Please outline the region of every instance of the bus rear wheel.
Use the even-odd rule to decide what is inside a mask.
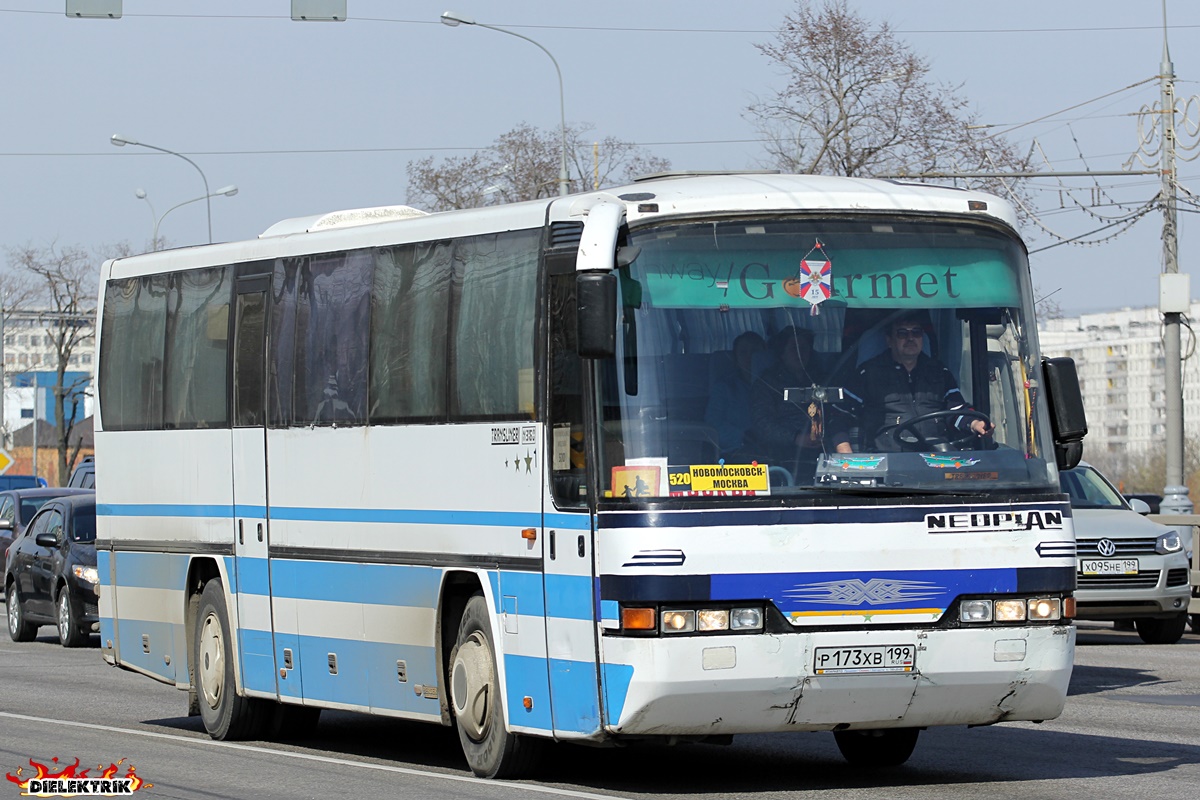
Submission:
[[[528,774],[536,764],[540,742],[507,731],[487,606],[485,598],[477,593],[470,598],[461,617],[455,645],[449,657],[448,684],[451,703],[460,741],[469,766],[476,776],[488,778],[513,778]]]
[[[844,758],[852,765],[866,767],[893,767],[901,765],[908,760],[914,750],[920,732],[920,728],[897,728],[891,729],[834,731],[835,741]]]
[[[219,740],[256,739],[264,730],[270,718],[271,705],[263,700],[237,696],[235,677],[235,655],[232,644],[224,590],[221,581],[215,579],[207,582],[201,594],[196,621],[192,654],[200,714],[206,730],[212,738]]]

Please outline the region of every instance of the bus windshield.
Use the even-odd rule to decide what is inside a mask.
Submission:
[[[619,268],[616,357],[599,364],[598,415],[602,428],[600,481],[603,497],[613,500],[810,494],[815,492],[971,494],[1003,488],[1049,489],[1058,486],[1048,422],[1037,399],[1040,371],[1025,253],[1013,235],[989,226],[929,219],[776,217],[726,219],[634,229],[627,238],[631,264]]]

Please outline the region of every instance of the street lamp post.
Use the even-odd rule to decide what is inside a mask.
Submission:
[[[158,232],[161,222],[172,211],[186,205],[219,196],[235,196],[239,191],[237,185],[229,185],[203,197],[199,197],[184,201],[168,209],[160,216],[155,216],[154,206],[150,203],[147,193],[140,188],[135,191],[136,197],[145,201],[149,207],[155,219],[154,223],[151,243],[154,250],[158,250]]]
[[[569,177],[567,167],[567,135],[565,121],[565,103],[562,73],[557,61],[551,53],[543,45],[528,37],[507,29],[477,22],[473,18],[450,11],[446,11],[441,16],[442,23],[453,28],[461,24],[485,28],[514,36],[529,42],[544,52],[551,60],[555,68],[559,84],[560,106],[561,156],[560,162],[559,187],[559,196],[566,196],[569,192]]]
[[[115,146],[121,146],[130,145],[139,146],[176,156],[184,160],[197,170],[203,180],[205,191],[204,197],[197,199],[204,199],[207,205],[208,241],[211,245],[213,240],[212,235],[211,204],[209,200],[213,195],[210,191],[206,176],[201,168],[193,161],[180,153],[127,138],[114,133],[109,140]]]

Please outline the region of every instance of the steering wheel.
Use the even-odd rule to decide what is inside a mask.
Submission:
[[[915,428],[923,423],[948,417],[962,417],[983,420],[989,427],[993,424],[987,415],[974,409],[952,409],[930,412],[881,429],[880,433],[889,433],[893,440],[900,449],[909,451],[924,450],[944,451],[954,449],[963,449],[967,445],[976,445],[972,449],[979,449],[980,439],[972,430],[965,436],[954,439],[943,437],[925,437]],[[912,438],[901,437],[903,432],[908,432]]]

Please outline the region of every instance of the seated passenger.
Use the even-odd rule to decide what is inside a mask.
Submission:
[[[759,445],[758,460],[769,465],[778,465],[795,472],[799,462],[806,474],[815,471],[816,459],[822,448],[823,426],[823,411],[818,403],[798,399],[802,396],[798,391],[791,400],[785,400],[785,389],[800,389],[823,385],[824,375],[814,358],[812,331],[803,328],[789,327],[771,340],[777,363],[765,371],[756,382],[752,399],[754,441]]]
[[[746,430],[751,426],[752,362],[755,354],[765,349],[765,342],[759,334],[748,330],[735,338],[732,348],[732,360],[723,371],[719,371],[711,388],[705,414],[705,421],[717,431],[719,448],[722,457],[728,460],[736,459],[744,447]]]
[[[892,320],[887,329],[887,350],[863,363],[846,383],[845,400],[838,408],[846,413],[840,416],[831,433],[838,453],[855,452],[847,432],[851,423],[845,415],[857,419],[864,449],[875,452],[893,452],[902,449],[892,434],[901,423],[930,413],[961,410],[965,413],[960,416],[951,415],[921,423],[912,432],[929,441],[955,439],[972,434],[981,437],[990,435],[994,426],[971,409],[961,392],[953,375],[942,363],[923,352],[925,329],[920,315],[909,313]]]

